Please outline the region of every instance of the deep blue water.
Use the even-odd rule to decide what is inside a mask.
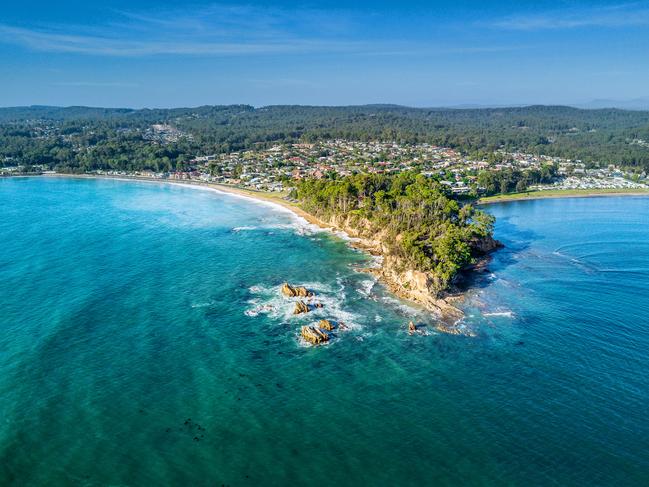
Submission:
[[[429,326],[425,335],[409,336],[404,328],[409,319],[430,323],[431,318],[393,298],[358,269],[371,263],[335,236],[305,228],[289,214],[239,198],[170,185],[116,181],[30,178],[0,181],[0,485],[457,485],[647,485],[649,479],[649,198],[601,198],[530,201],[489,206],[498,219],[496,234],[506,245],[468,295],[466,326],[477,332],[475,337],[444,335]],[[323,317],[345,322],[350,328],[324,347],[307,347],[297,338],[299,326]],[[325,307],[304,317],[291,316],[292,303],[277,294],[284,280],[315,288]]]

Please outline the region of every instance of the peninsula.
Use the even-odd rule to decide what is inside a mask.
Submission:
[[[493,238],[494,217],[466,203],[459,203],[442,184],[421,174],[409,171],[393,175],[360,174],[335,180],[304,180],[297,185],[292,194],[301,207],[321,221],[356,238],[359,247],[382,257],[380,267],[371,270],[396,295],[419,304],[439,314],[451,326],[463,313],[447,300],[460,271],[468,270],[501,244]],[[445,331],[453,331],[452,327],[445,327]]]

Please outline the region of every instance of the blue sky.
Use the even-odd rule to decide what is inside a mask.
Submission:
[[[328,105],[390,103],[418,106],[476,104],[579,103],[600,98],[623,100],[649,96],[649,2],[601,3],[570,1],[543,2],[485,1],[422,2],[340,1],[237,3],[149,1],[21,1],[5,2],[0,13],[0,106],[39,104],[138,107],[167,107],[243,103],[259,106],[273,104],[319,104]]]

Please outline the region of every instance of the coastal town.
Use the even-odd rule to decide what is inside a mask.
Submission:
[[[187,160],[173,171],[158,172],[143,170],[138,171],[98,170],[92,172],[97,175],[143,177],[164,180],[179,180],[217,183],[270,192],[283,192],[289,190],[297,180],[309,178],[341,177],[362,172],[387,174],[413,170],[438,179],[456,195],[481,195],[487,191],[478,178],[481,173],[489,172],[497,174],[504,171],[542,171],[545,166],[553,168],[552,178],[541,183],[527,185],[526,190],[649,189],[649,181],[645,172],[637,173],[628,172],[617,166],[594,167],[575,160],[499,150],[481,158],[471,158],[453,149],[426,144],[405,145],[396,143],[336,140],[313,143],[288,143],[278,144],[266,149],[239,151],[220,154],[198,155]],[[156,124],[145,133],[153,145],[176,140],[186,135],[168,125]],[[54,173],[45,165],[21,166],[19,161],[5,160],[0,170],[1,176],[34,173]]]

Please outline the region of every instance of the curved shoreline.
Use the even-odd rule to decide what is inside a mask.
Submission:
[[[362,270],[375,276],[394,296],[403,300],[411,306],[426,310],[439,318],[435,328],[441,331],[454,334],[462,334],[454,327],[464,315],[457,305],[464,297],[464,293],[451,295],[441,298],[437,298],[427,294],[424,298],[421,290],[413,289],[406,292],[397,282],[390,272],[392,269],[386,266],[384,256],[381,251],[381,246],[372,241],[355,234],[354,229],[331,223],[325,222],[302,209],[296,204],[285,199],[279,195],[252,190],[233,187],[221,184],[193,181],[173,181],[142,177],[119,176],[84,174],[79,175],[71,174],[50,174],[43,177],[82,179],[100,179],[124,181],[139,181],[143,182],[167,184],[189,188],[213,191],[247,199],[259,204],[265,204],[285,212],[289,212],[303,224],[316,226],[324,231],[328,231],[345,241],[349,246],[365,253],[379,263],[378,267],[372,266]]]
[[[275,208],[286,212],[290,212],[293,216],[326,230],[334,230],[339,231],[349,237],[345,232],[323,222],[300,208],[295,204],[285,200],[280,196],[275,196],[269,193],[247,189],[239,188],[227,185],[215,183],[200,182],[191,180],[182,180],[178,181],[141,177],[100,175],[86,174],[48,174],[39,176],[24,176],[30,177],[72,178],[81,179],[99,179],[125,181],[136,181],[165,184],[196,189],[203,189],[240,197],[258,203],[262,203]]]
[[[561,189],[543,194],[543,192],[522,194],[518,195],[503,195],[499,197],[487,197],[487,199],[482,198],[476,201],[476,205],[484,206],[493,204],[548,199],[592,198],[601,197],[614,197],[649,196],[649,189],[645,190],[635,190],[626,192],[617,190],[607,191],[597,191],[583,190],[583,192],[571,192],[575,190],[564,190],[566,194],[560,194]]]

